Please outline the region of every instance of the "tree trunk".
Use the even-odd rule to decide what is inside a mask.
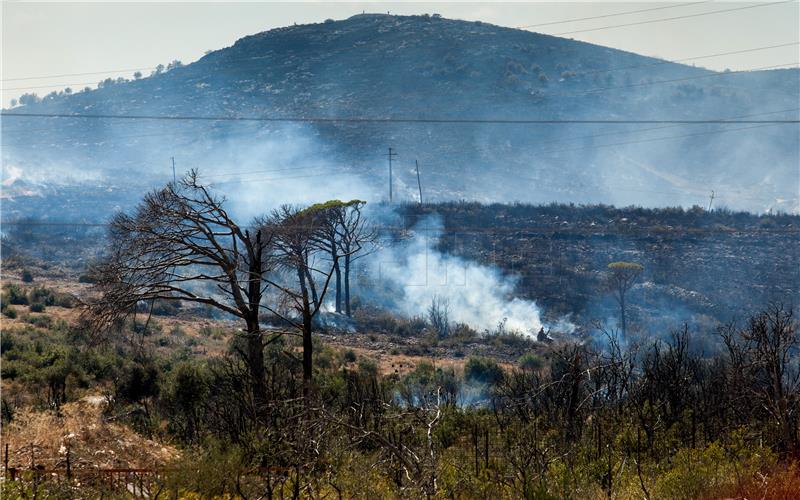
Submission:
[[[625,338],[626,334],[626,319],[625,302],[625,298],[624,294],[621,294],[620,297],[621,319],[621,327],[623,338]]]
[[[344,270],[344,295],[345,309],[347,317],[351,317],[350,290],[350,269],[351,267],[350,254],[349,252],[345,255]]]
[[[302,309],[302,321],[303,353],[302,357],[303,375],[303,393],[305,397],[309,397],[313,376],[313,355],[312,332],[312,321],[311,306],[309,299],[308,287],[306,283],[306,276],[302,264],[297,270],[301,291]]]
[[[304,266],[304,273],[307,280],[308,286],[310,290],[312,303],[316,309],[320,307],[318,295],[315,283],[312,276],[308,266]]]
[[[251,319],[248,321],[247,342],[247,362],[251,380],[254,400],[257,410],[262,409],[267,400],[267,392],[265,376],[264,359],[262,338],[258,322]]]
[[[332,240],[330,251],[333,262],[333,266],[335,275],[335,309],[337,313],[342,313],[342,280],[341,271],[338,259],[338,255],[337,251],[336,242]]]

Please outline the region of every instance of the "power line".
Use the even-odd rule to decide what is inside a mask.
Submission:
[[[348,117],[304,117],[300,116],[286,117],[244,116],[158,115],[102,114],[35,113],[2,112],[1,117],[40,118],[95,119],[187,121],[227,121],[305,123],[370,123],[374,124],[387,123],[458,124],[503,124],[514,125],[537,124],[698,124],[736,123],[747,124],[799,124],[800,120],[706,120],[664,119],[522,119],[440,118],[390,118]]]
[[[210,174],[203,174],[202,177],[205,178],[225,177],[232,176],[279,172],[287,171],[306,170],[311,170],[328,169],[329,171],[342,169],[347,170],[352,170],[352,167],[345,166],[339,167],[332,167],[324,165],[320,165],[316,166],[302,166],[286,167],[274,169],[243,171],[220,171]],[[361,166],[360,169],[371,169],[376,168],[375,166]]]
[[[519,26],[516,28],[522,29],[559,24],[589,20],[613,17],[634,14],[654,11],[678,8],[694,5],[709,3],[713,0],[704,0],[706,1],[690,2],[674,5],[665,6],[643,9],[610,14],[578,18],[567,19],[565,20],[548,22],[529,25]]]
[[[707,78],[723,77],[735,74],[739,74],[762,70],[779,68],[794,69],[791,65],[797,65],[796,60],[784,63],[733,71],[715,72],[674,79],[638,83],[618,86],[594,88],[576,92],[563,92],[549,95],[554,96],[579,96],[634,87],[639,87]],[[690,60],[714,57],[716,56],[736,54],[783,47],[800,44],[800,42],[793,42],[784,44],[733,51],[710,55],[700,56],[673,61],[664,61],[643,65],[588,71],[578,73],[574,76],[581,76],[655,66]],[[21,87],[1,90],[19,90],[37,88],[48,88],[62,86],[68,84],[58,84],[39,87]],[[6,112],[2,115],[16,116],[15,112]]]
[[[709,135],[768,127],[778,125],[783,122],[777,123],[758,121],[758,125],[750,127],[742,127],[731,129],[715,130],[697,133],[677,135],[638,140],[569,148],[538,151],[532,152],[536,154],[550,154],[586,150],[590,150],[616,146],[638,144],[697,136]],[[577,140],[585,140],[612,135],[640,133],[677,127],[680,125],[668,125],[668,126],[648,128],[640,130],[630,130],[615,132],[611,132],[545,141],[545,143],[561,142]],[[309,170],[315,170],[328,167],[324,166],[300,167],[290,167],[275,169],[238,172],[217,172],[203,177],[217,177],[279,172],[284,171]],[[749,115],[741,115],[742,117],[763,115],[795,111],[799,108],[761,113],[756,113]],[[714,123],[725,125],[729,124],[750,123],[743,121],[734,121],[730,119],[720,119]],[[363,166],[362,169],[377,168],[372,166]]]
[[[610,132],[605,132],[597,134],[570,137],[566,138],[548,140],[544,141],[539,141],[539,144],[543,144],[593,139],[599,137],[618,135],[625,134],[642,133],[646,132],[680,127],[680,125],[668,125],[658,127]],[[790,108],[790,109],[734,116],[727,118],[728,119],[748,118],[749,117],[792,112],[796,111],[800,111],[800,108]]]
[[[744,73],[762,70],[779,68],[794,69],[793,65],[797,65],[796,61],[733,71],[715,72],[683,78],[651,82],[645,82],[630,85],[590,89],[572,94],[555,94],[558,95],[576,95],[607,91],[635,86],[645,86],[701,78],[705,78],[727,76],[733,74]],[[713,57],[723,55],[729,55],[794,45],[799,45],[798,41],[788,44],[784,44],[768,47],[729,52],[712,55],[695,57],[672,61],[663,61],[656,63],[634,66],[589,71],[576,73],[575,76],[587,76],[595,74],[606,73],[669,64],[677,64],[677,61],[686,61]],[[44,88],[62,87],[66,85],[77,85],[90,84],[91,82],[71,84],[57,84],[41,86],[0,89],[5,91]]]
[[[610,29],[671,21],[711,15],[724,13],[772,6],[781,4],[794,3],[796,0],[786,0],[782,1],[753,5],[719,10],[687,15],[643,21],[585,29],[556,33],[551,35],[557,36],[580,33],[591,32]]]
[[[618,146],[660,141],[677,139],[689,137],[709,135],[773,126],[767,123],[767,125],[710,131],[691,134],[686,134],[633,141],[598,145],[589,147],[533,152],[535,154],[549,154],[579,150],[586,149],[595,149]],[[261,178],[257,177],[253,178],[240,179],[233,181],[218,183],[215,185],[226,184],[233,184],[245,182],[250,183],[268,182],[292,179],[325,176],[330,175],[331,171],[320,172],[320,173],[296,176],[269,178]],[[745,198],[736,193],[737,198],[766,202],[767,200],[751,198]],[[660,193],[655,191],[639,190],[627,189],[633,191]],[[364,172],[344,172],[353,175]],[[660,194],[672,194],[663,192]],[[311,167],[314,168],[322,168],[320,167]],[[376,168],[374,167],[365,167],[368,168]]]
[[[668,64],[678,64],[682,62],[730,55],[734,55],[797,45],[800,45],[800,42],[789,42],[778,44],[738,50],[677,59],[667,60],[659,60],[658,62],[639,65],[596,70],[582,71],[578,74],[582,76],[620,71],[650,67]],[[721,74],[725,74],[725,72],[718,72]]]
[[[30,77],[8,78],[0,80],[2,82],[44,79],[71,76],[81,76],[99,74],[117,73],[124,72],[156,69],[157,65],[152,67],[148,67],[130,68],[88,72],[74,73],[69,73],[50,75],[36,76]]]
[[[760,128],[775,126],[774,124],[767,124],[765,125],[759,125],[729,129],[711,131],[654,138],[641,140],[621,142],[566,149],[548,150],[538,152],[535,154],[551,154],[556,153],[576,151],[588,149],[594,149],[617,146],[638,144],[683,138],[708,135]]]
[[[749,52],[783,47],[797,44],[797,42],[740,50],[674,60],[670,61],[661,61],[657,63],[601,70],[596,70],[579,73],[584,75],[609,72],[646,67],[692,60],[744,53]],[[96,85],[98,82],[66,82],[44,85],[20,87],[4,88],[5,91],[63,87],[83,85]],[[227,59],[223,61],[226,63],[248,61],[264,59],[272,57],[272,54],[268,55],[256,56],[247,58]],[[353,50],[362,47],[375,44],[363,44],[363,45],[344,47],[327,51],[325,55]],[[53,77],[83,75],[86,74],[102,74],[106,73],[123,71],[125,70],[110,70],[93,72],[56,75],[51,76]],[[43,76],[39,77],[30,77],[0,80],[0,82],[49,78],[49,76]],[[684,5],[698,4],[708,2],[695,2]],[[151,68],[138,68],[141,69],[153,69]]]
[[[788,67],[789,64],[798,64],[795,62],[790,62],[780,64],[753,68],[745,70],[730,71],[724,72],[716,72],[711,74],[695,75],[695,76],[649,82],[642,82],[610,87],[604,87],[569,93],[555,94],[558,96],[576,96],[585,95],[613,90],[647,86],[659,84],[672,83],[700,79],[706,78],[726,76],[734,74],[750,73],[750,72],[784,67]]]
[[[681,4],[629,11],[619,13],[563,20],[515,27],[519,29],[587,20],[620,16],[637,13],[677,8],[700,4],[709,3],[714,0],[696,1]],[[131,71],[150,70],[157,69],[157,66],[112,69],[97,71],[56,74],[0,79],[0,82],[35,80],[73,76],[119,73]],[[48,88],[72,85],[96,85],[98,82],[72,82],[31,87],[7,88],[3,90],[20,90],[38,88]],[[264,59],[271,56],[266,55],[244,58],[228,59],[224,62],[238,62]],[[333,53],[351,50],[374,44],[364,44],[359,46],[344,47],[332,50],[327,53]],[[715,12],[696,14],[705,15]],[[654,22],[662,20],[653,20],[645,22]],[[602,29],[611,28],[607,27],[596,28]],[[787,2],[774,2],[778,3],[789,3]],[[771,4],[758,5],[766,6]]]

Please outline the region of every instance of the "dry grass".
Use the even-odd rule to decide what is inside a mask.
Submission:
[[[30,468],[33,453],[33,464],[48,469],[65,467],[68,447],[72,467],[123,468],[140,468],[162,466],[180,456],[174,447],[142,437],[126,426],[105,420],[102,414],[104,402],[101,396],[89,396],[80,401],[63,405],[59,416],[54,412],[38,412],[26,409],[18,412],[12,422],[3,429],[3,443],[9,446],[9,465],[24,468]]]
[[[726,500],[731,499],[787,500],[795,500],[800,499],[800,463],[794,462],[787,465],[776,465],[772,469],[762,473],[758,473],[755,477],[745,479],[739,484],[726,491],[711,495],[709,498]]]

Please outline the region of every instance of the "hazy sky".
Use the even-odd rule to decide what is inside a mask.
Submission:
[[[516,3],[462,2],[285,2],[214,3],[210,2],[138,3],[124,2],[56,3],[2,1],[2,55],[3,105],[27,91],[43,94],[66,87],[83,88],[107,77],[130,76],[136,68],[149,75],[149,68],[176,59],[188,63],[202,56],[205,51],[228,46],[243,36],[281,26],[323,21],[327,18],[341,19],[364,11],[403,14],[439,13],[445,17],[482,21],[514,27],[596,16],[611,16],[598,19],[551,24],[528,29],[552,34],[683,16],[755,5],[759,2],[731,2],[713,1],[689,3],[637,2],[520,2]],[[674,60],[799,41],[800,12],[797,1],[749,9],[640,25],[569,34],[564,36],[634,52]],[[797,65],[800,60],[798,45],[787,47],[690,61],[712,69],[749,69],[777,65]],[[90,72],[94,74],[28,79],[34,77]],[[623,15],[611,15],[643,9],[659,9]]]

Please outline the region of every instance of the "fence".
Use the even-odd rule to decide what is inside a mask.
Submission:
[[[25,465],[10,464],[9,446],[6,442],[3,459],[4,481],[23,481],[35,484],[41,484],[45,482],[53,482],[78,486],[88,486],[110,492],[123,492],[136,497],[151,497],[166,489],[169,483],[168,476],[185,472],[179,469],[162,467],[142,468],[108,468],[85,466],[75,467],[72,462],[71,452],[68,445],[64,457],[57,460],[52,467],[48,468],[41,463],[49,460],[43,457],[37,458],[35,445],[31,444],[23,449],[29,456],[29,463]],[[293,468],[281,467],[258,467],[243,471],[243,475],[254,477],[280,477],[287,478],[297,471]]]

